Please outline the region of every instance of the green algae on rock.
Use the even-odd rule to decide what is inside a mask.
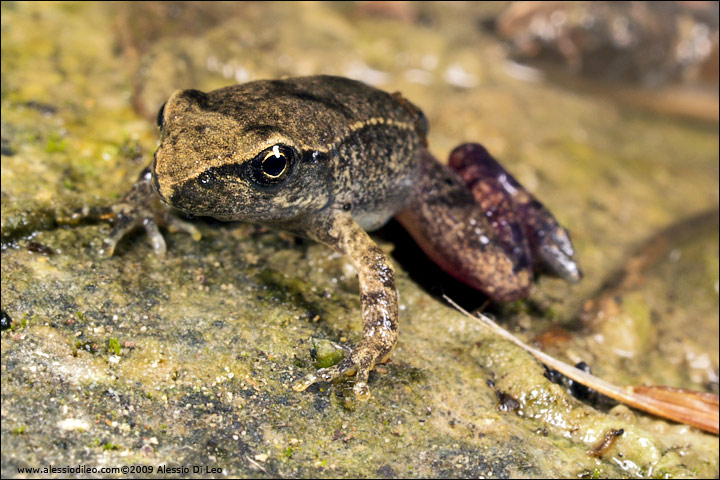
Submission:
[[[358,286],[347,263],[321,246],[245,225],[231,226],[198,221],[204,239],[196,244],[185,235],[168,235],[168,256],[158,260],[140,234],[126,240],[117,257],[102,261],[97,254],[104,231],[97,225],[55,228],[48,212],[63,212],[70,205],[107,205],[117,198],[145,165],[156,145],[155,127],[128,100],[145,103],[151,112],[176,88],[210,89],[248,79],[323,72],[376,80],[381,89],[401,91],[424,109],[432,126],[430,142],[441,159],[462,140],[482,140],[523,184],[535,192],[572,231],[587,278],[572,289],[552,279],[542,279],[528,307],[497,315],[519,335],[530,339],[556,324],[572,330],[579,308],[650,234],[698,211],[717,208],[717,130],[648,115],[540,83],[529,85],[507,77],[500,47],[476,29],[476,5],[417,5],[422,22],[373,17],[349,5],[243,4],[241,16],[225,3],[220,18],[195,29],[132,31],[132,16],[117,15],[124,5],[2,3],[2,128],[11,148],[2,154],[2,226],[20,224],[19,216],[46,218],[4,243],[2,253],[2,307],[17,327],[2,331],[2,476],[19,477],[18,468],[52,465],[198,465],[222,468],[229,476],[496,477],[638,476],[711,477],[718,475],[718,438],[618,407],[603,412],[582,404],[543,377],[543,368],[517,348],[482,331],[422,289],[397,265],[402,336],[390,364],[370,377],[374,398],[347,408],[346,384],[320,385],[299,396],[288,387],[310,363],[311,338],[354,341],[360,336]],[[703,388],[717,368],[717,234],[700,235],[649,273],[647,293],[633,293],[635,308],[648,313],[658,339],[680,337],[643,357],[602,357],[601,349],[580,335],[561,355],[570,360],[588,358],[594,372],[609,379],[667,383]],[[146,26],[162,25],[172,4],[133,4]],[[500,412],[488,379],[521,405],[515,412]],[[609,430],[625,430],[602,458],[588,455]],[[29,240],[53,248],[52,257],[26,250]],[[26,106],[31,100],[52,105],[56,113],[47,114]],[[66,141],[64,149],[46,148],[54,132]],[[121,352],[105,348],[114,337]],[[457,79],[475,82],[473,89],[459,85]]]

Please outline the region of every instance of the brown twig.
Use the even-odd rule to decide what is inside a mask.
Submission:
[[[694,426],[717,435],[719,419],[718,396],[713,394],[668,387],[651,387],[641,386],[619,387],[554,358],[541,351],[527,345],[482,314],[472,315],[444,294],[444,299],[456,309],[465,315],[478,320],[497,334],[524,349],[546,365],[560,372],[573,380],[597,391],[602,394],[635,408],[664,418]]]

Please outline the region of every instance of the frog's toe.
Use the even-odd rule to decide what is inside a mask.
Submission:
[[[103,245],[100,251],[101,256],[106,257],[111,257],[114,253],[119,242],[130,232],[138,227],[142,227],[146,232],[155,253],[161,255],[165,254],[167,249],[165,241],[163,236],[159,229],[158,224],[151,213],[144,214],[136,210],[128,209],[127,205],[120,204],[113,207],[115,211],[108,219],[113,226],[112,230],[108,237],[103,240]]]
[[[157,223],[151,218],[145,218],[142,223],[143,227],[145,230],[155,253],[159,255],[164,255],[167,249],[165,240],[158,227]]]
[[[195,226],[188,222],[182,220],[174,216],[168,216],[167,221],[166,221],[168,230],[173,233],[178,232],[182,232],[186,233],[190,235],[194,241],[198,241],[202,238],[202,234]]]
[[[334,366],[317,370],[315,373],[307,375],[302,381],[294,385],[293,389],[299,392],[303,391],[313,384],[320,382],[330,382],[343,375],[343,374],[350,375],[355,371],[351,358],[346,358],[338,364]]]
[[[358,369],[356,375],[356,379],[355,384],[353,389],[356,396],[359,400],[364,401],[368,400],[370,396],[370,390],[368,386],[368,381],[370,370],[364,369]]]
[[[370,395],[370,390],[368,386],[368,382],[369,376],[375,365],[375,355],[372,349],[359,347],[353,353],[338,364],[332,367],[319,369],[318,371],[305,377],[302,381],[293,386],[294,391],[303,391],[311,385],[322,381],[326,382],[330,382],[344,375],[351,375],[355,374],[355,384],[353,390],[358,400],[365,401],[369,399]]]
[[[104,257],[111,257],[114,253],[118,243],[120,242],[125,235],[138,226],[138,224],[132,219],[133,218],[122,213],[117,213],[106,218],[114,225],[109,235],[103,241],[103,245],[99,253]]]
[[[125,232],[116,233],[114,228],[113,231],[108,237],[103,239],[102,246],[99,251],[100,256],[104,258],[109,258],[113,256],[117,245],[122,238],[125,234]]]

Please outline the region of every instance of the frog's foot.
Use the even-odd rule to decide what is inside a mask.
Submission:
[[[171,232],[181,231],[190,234],[195,241],[199,240],[202,236],[195,226],[176,217],[168,206],[162,203],[152,187],[150,170],[146,169],[140,176],[138,180],[120,202],[114,205],[90,211],[85,217],[108,222],[112,225],[112,229],[108,237],[103,240],[103,246],[99,253],[103,256],[108,257],[112,256],[118,243],[132,230],[141,227],[145,230],[155,253],[161,255],[166,252],[166,244],[159,228],[161,226],[165,227]]]
[[[485,212],[500,214],[492,224],[500,238],[506,237],[508,226],[519,224],[528,242],[534,266],[574,284],[583,277],[578,264],[574,258],[574,251],[568,231],[561,226],[550,212],[508,172],[496,161],[481,144],[469,143],[457,147],[450,153],[449,166],[459,174]],[[507,207],[508,201],[511,206],[510,212]]]
[[[108,219],[113,227],[108,237],[103,240],[103,247],[100,252],[103,256],[109,257],[113,255],[116,247],[123,237],[136,228],[142,227],[146,232],[155,253],[161,255],[166,253],[166,243],[158,226],[164,226],[171,232],[181,231],[190,234],[195,241],[201,239],[201,234],[195,226],[172,215],[168,209],[164,212],[158,212],[143,206],[125,203],[124,202],[109,207]]]
[[[369,375],[376,363],[379,363],[377,349],[369,344],[362,344],[357,346],[349,356],[333,367],[323,368],[312,374],[308,375],[300,382],[294,385],[293,389],[299,392],[303,391],[313,384],[320,382],[330,382],[344,375],[351,375],[355,374],[355,384],[353,389],[357,398],[362,401],[366,401],[370,396],[370,391],[368,385],[368,381]],[[383,362],[389,355],[389,353],[382,358]]]

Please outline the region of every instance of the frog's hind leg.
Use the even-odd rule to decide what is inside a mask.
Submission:
[[[496,301],[509,301],[527,296],[532,282],[532,264],[528,242],[519,219],[515,219],[511,201],[501,194],[496,201],[496,213],[503,216],[500,230],[493,228],[489,217],[482,209],[462,180],[455,172],[435,160],[427,151],[423,150],[420,156],[420,173],[417,193],[406,210],[395,216],[428,256],[445,271],[459,280],[485,293]]]
[[[459,174],[483,210],[490,216],[491,224],[501,238],[508,237],[507,226],[503,220],[509,204],[514,213],[511,217],[514,224],[519,221],[529,244],[535,270],[552,274],[572,283],[579,281],[582,275],[578,265],[574,258],[574,251],[568,231],[561,226],[549,211],[491,156],[481,144],[470,143],[457,146],[450,154],[449,167]]]

